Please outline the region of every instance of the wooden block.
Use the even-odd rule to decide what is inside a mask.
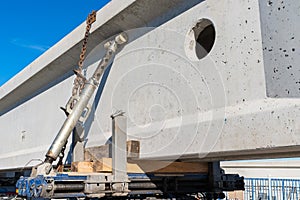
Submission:
[[[239,200],[244,200],[244,191],[233,191],[226,193],[228,194],[228,198],[230,199]]]
[[[127,163],[127,172],[130,173],[207,173],[208,171],[208,164],[206,163],[194,162],[186,163],[188,162],[176,162],[154,161],[136,161],[133,163]],[[94,168],[96,172],[112,172],[112,159],[110,158],[103,158],[94,163]]]
[[[96,162],[94,168],[96,172],[112,172],[112,158],[102,158]],[[127,172],[130,173],[144,173],[144,172],[138,165],[130,163],[127,163]]]
[[[94,163],[92,162],[80,161],[82,162],[72,162],[71,167],[71,171],[74,172],[80,172],[85,173],[90,172],[94,172],[94,166],[93,168]]]
[[[137,165],[146,173],[152,172],[155,173],[208,173],[208,163],[198,162],[176,162],[158,161],[134,161],[136,165]]]

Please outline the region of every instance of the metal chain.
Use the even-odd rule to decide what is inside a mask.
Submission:
[[[78,96],[79,96],[85,84],[86,78],[85,79],[85,75],[82,74],[83,68],[83,63],[85,59],[85,55],[87,50],[87,46],[88,38],[90,34],[90,30],[92,25],[96,20],[96,11],[94,11],[88,15],[86,22],[86,29],[83,41],[82,46],[81,52],[79,57],[78,68],[74,70],[74,72],[76,75],[76,77],[73,84],[72,95],[73,97]],[[71,102],[70,108],[72,109],[74,106],[76,102],[74,101],[75,102]]]
[[[58,171],[56,172],[63,172],[64,168],[63,161],[63,157],[64,159],[66,146],[68,142],[67,140],[65,144],[63,147],[59,156],[59,160],[57,164],[56,170]]]
[[[72,95],[66,106],[66,108],[62,108],[65,112],[68,116],[70,112],[71,111],[67,108],[73,109],[81,92],[84,87],[86,80],[85,75],[82,74],[83,68],[83,63],[85,59],[85,55],[87,50],[87,46],[88,38],[90,34],[90,30],[92,25],[96,20],[96,11],[93,11],[93,12],[89,14],[86,20],[86,29],[83,41],[81,52],[79,57],[78,68],[73,70],[76,75],[76,78],[74,79],[72,91]],[[62,149],[60,154],[59,156],[59,160],[57,166],[57,170],[59,171],[63,170],[63,164],[64,152],[66,148],[67,142],[66,143]]]

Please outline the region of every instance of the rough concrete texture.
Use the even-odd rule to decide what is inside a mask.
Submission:
[[[300,18],[299,10],[300,6],[300,1],[275,1],[272,0],[268,1],[259,1],[261,21],[263,50],[267,88],[267,94],[269,97],[282,98],[289,97],[300,98],[300,69],[299,64],[300,48],[299,50],[300,43],[299,32],[300,28],[300,24],[296,23]]]
[[[285,24],[278,19],[269,18],[268,13],[275,14],[275,3],[269,6],[267,1],[230,1],[204,0],[182,14],[174,8],[184,9],[179,2],[169,7],[163,4],[156,7],[156,17],[150,17],[153,9],[146,12],[145,17],[138,11],[142,6],[151,6],[145,1],[135,1],[129,6],[124,6],[123,14],[116,14],[111,20],[118,19],[115,23],[99,24],[94,31],[102,30],[107,35],[116,33],[123,20],[118,21],[124,15],[130,16],[126,24],[130,42],[117,55],[109,72],[105,73],[99,89],[93,98],[92,112],[85,125],[85,143],[87,147],[98,146],[109,141],[111,136],[111,120],[109,116],[117,110],[124,110],[128,118],[128,138],[141,141],[141,159],[167,159],[210,160],[288,157],[299,155],[300,113],[300,105],[299,92],[292,79],[300,77],[296,47],[286,41],[288,34],[293,34],[294,40],[299,42],[300,33],[296,25],[300,19],[298,1],[294,0],[290,8],[295,12],[287,12],[284,16],[289,16],[290,29],[275,33],[272,30]],[[0,126],[5,134],[0,142],[0,169],[20,167],[32,158],[42,158],[66,117],[58,107],[64,106],[70,95],[74,76],[69,75],[79,53],[79,44],[76,51],[73,47],[60,55],[60,61],[71,60],[67,69],[61,70],[57,66],[50,71],[57,74],[52,76],[52,82],[46,81],[46,86],[38,83],[47,73],[28,74],[31,65],[18,75],[26,83],[30,85],[38,84],[42,89],[36,91],[26,87],[26,100],[22,101],[22,90],[10,86],[24,83],[15,78],[2,87]],[[99,40],[93,39],[93,48],[86,59],[87,77],[91,75],[104,52],[101,42],[103,38]],[[202,32],[205,39],[212,38],[213,46],[207,55],[203,54],[202,48],[196,45],[196,40]],[[292,52],[282,58],[274,52],[268,50],[270,46],[278,52],[281,48]],[[203,32],[209,24],[213,25],[216,37],[210,37],[211,31]],[[273,81],[273,70],[275,64],[280,72]],[[58,45],[76,45],[72,41],[73,36],[69,36],[70,44],[63,41]],[[9,103],[9,99],[19,103],[12,107]],[[294,69],[285,69],[292,61]],[[289,75],[283,70],[293,70],[293,75]],[[50,65],[44,65],[40,71],[47,70]],[[106,13],[110,9],[106,8],[97,14]],[[144,28],[147,25],[156,24],[153,28]],[[268,40],[270,33],[276,40]],[[145,22],[140,24],[137,19]]]

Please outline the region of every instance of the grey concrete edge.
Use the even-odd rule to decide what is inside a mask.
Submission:
[[[44,69],[48,66],[55,60],[59,58],[64,56],[69,50],[77,45],[80,46],[84,35],[86,23],[84,22],[63,38],[57,43],[40,56],[21,71],[0,87],[0,102],[8,95],[9,95],[19,87],[30,80],[33,76],[38,75],[40,71]],[[104,25],[116,15],[122,11],[135,2],[137,0],[128,0],[121,2],[115,0],[110,2],[97,12],[97,20],[92,26],[91,35],[98,29]]]

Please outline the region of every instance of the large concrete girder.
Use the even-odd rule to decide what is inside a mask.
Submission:
[[[78,61],[86,24],[84,22],[33,62],[25,68],[18,74],[0,88],[0,115],[21,104],[46,90],[72,75],[72,69],[77,66]],[[97,21],[93,24],[89,38],[89,44],[87,47],[87,53],[104,40],[117,33],[135,28],[153,26],[157,26],[165,22],[203,0],[190,0],[187,2],[183,0],[162,1],[158,0],[146,1],[148,0],[128,0],[120,1],[116,0],[110,2],[97,13]]]
[[[198,160],[241,159],[299,156],[300,116],[300,97],[295,78],[300,76],[300,71],[295,69],[289,78],[283,76],[276,79],[278,83],[270,80],[270,61],[275,56],[265,49],[266,42],[271,25],[265,23],[269,7],[266,2],[256,1],[227,1],[217,2],[212,0],[203,2],[184,13],[127,45],[114,62],[99,103],[99,109],[94,112],[98,123],[93,123],[91,130],[102,130],[108,137],[110,131],[108,122],[104,118],[114,109],[120,109],[125,111],[129,118],[129,135],[141,141],[141,159],[187,159]],[[198,59],[189,48],[193,38],[186,38],[192,28],[203,18],[208,19],[213,23],[216,30],[216,41],[210,53],[202,59]],[[281,71],[285,71],[290,64],[290,60],[283,58],[276,66]],[[88,145],[96,145],[98,133],[91,131],[89,137]],[[278,30],[277,40],[284,40],[287,29],[282,32]],[[300,3],[295,1],[293,6],[286,5],[286,9],[300,9],[294,5]],[[94,61],[97,54],[96,48],[89,58]],[[294,32],[292,28],[288,34],[299,36],[299,32]],[[293,60],[298,60],[297,54],[289,53]],[[296,23],[296,11],[291,18]],[[274,46],[282,42],[277,41]],[[276,91],[277,95],[270,95]],[[295,82],[289,80],[294,78]],[[278,88],[281,83],[282,87]]]
[[[86,146],[98,146],[108,141],[111,136],[111,122],[109,116],[117,110],[124,110],[128,118],[128,136],[141,141],[141,159],[170,159],[209,160],[262,158],[298,156],[300,127],[300,100],[296,88],[296,77],[300,77],[300,72],[295,65],[289,77],[286,71],[291,62],[299,63],[300,58],[295,50],[289,45],[291,52],[282,59],[276,49],[269,52],[269,45],[280,48],[287,35],[294,35],[295,44],[299,42],[300,32],[294,30],[297,26],[300,2],[295,0],[291,5],[287,4],[284,8],[293,11],[285,13],[292,19],[293,28],[273,30],[281,22],[268,18],[269,13],[276,15],[277,2],[270,5],[266,2],[257,0],[253,1],[226,1],[208,0],[202,2],[178,16],[155,28],[145,28],[128,31],[130,41],[117,56],[109,73],[104,74],[107,80],[102,82],[99,90],[94,99],[93,110],[85,126]],[[0,141],[0,168],[19,167],[35,156],[42,158],[65,117],[57,108],[65,104],[70,94],[73,77],[65,77],[39,94],[1,116],[0,123],[3,132],[13,134],[4,136],[5,140]],[[195,50],[194,32],[201,32],[211,22],[215,28],[216,38],[210,53],[200,60]],[[102,45],[98,42],[88,56],[85,63],[88,75],[92,72],[103,54]],[[275,62],[279,72],[274,81],[272,67]],[[268,41],[269,34],[276,34],[276,45]],[[40,141],[33,148],[37,136],[42,134]],[[8,146],[4,144],[13,141],[14,145]]]
[[[63,122],[65,118],[64,114],[58,108],[65,105],[71,94],[71,88],[74,77],[72,71],[77,64],[80,52],[81,44],[85,29],[85,23],[82,24],[42,55],[25,68],[18,74],[2,86],[0,88],[0,126],[5,134],[1,135],[0,150],[0,169],[24,167],[27,162],[33,158],[41,158],[45,151],[49,146]],[[201,1],[199,0],[191,0],[187,2],[183,0],[165,1],[155,0],[151,1],[145,0],[125,0],[120,1],[114,0],[109,3],[97,13],[97,20],[92,26],[87,53],[104,40],[115,34],[128,29],[151,26],[157,26],[171,19],[175,16],[183,12]],[[68,158],[73,157],[69,153]],[[33,165],[34,161],[29,164]]]

